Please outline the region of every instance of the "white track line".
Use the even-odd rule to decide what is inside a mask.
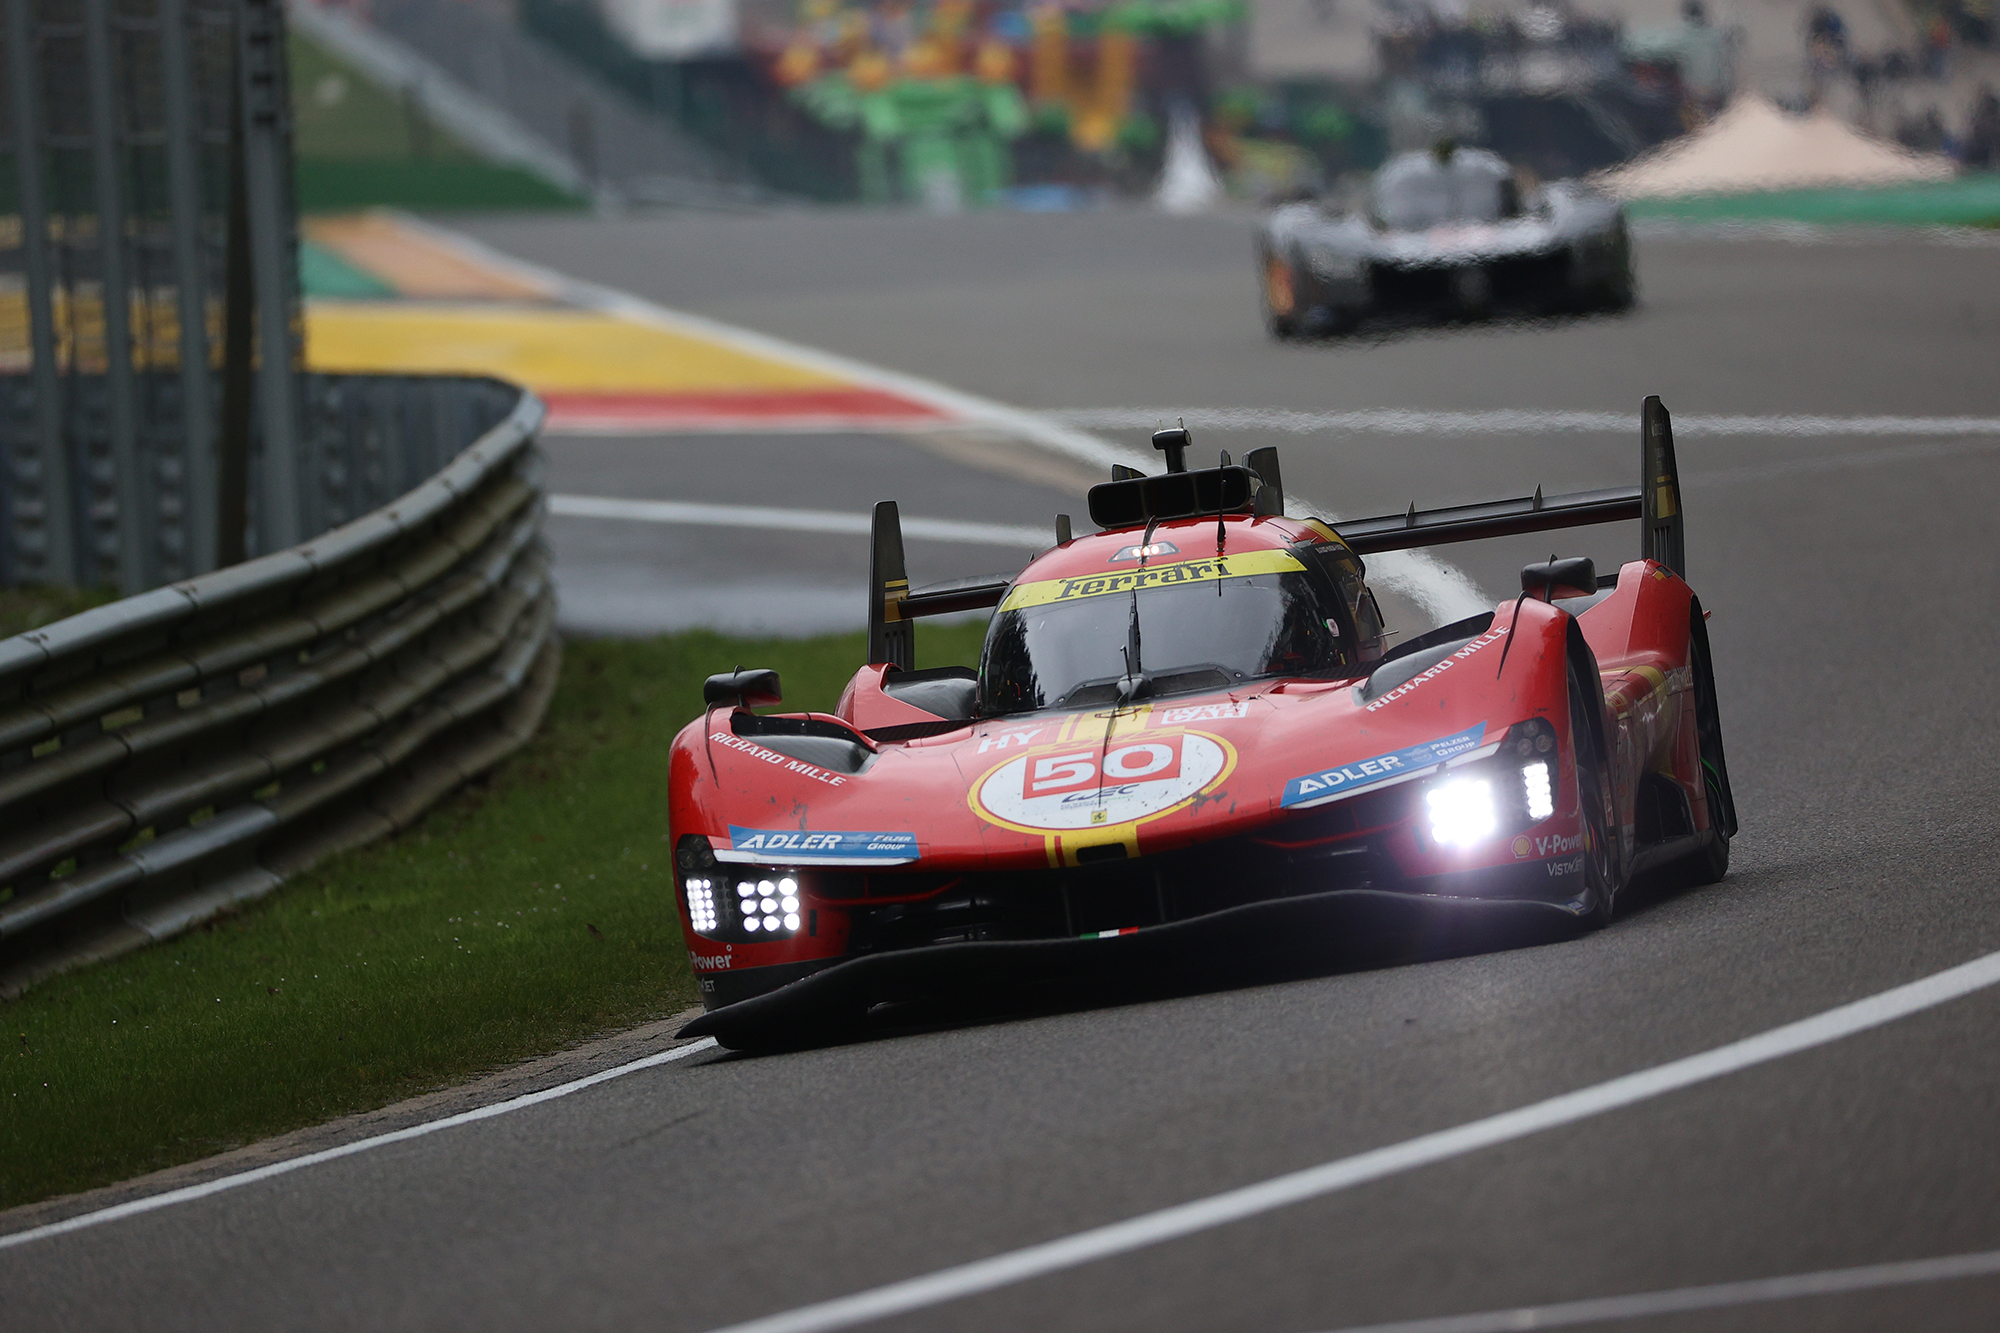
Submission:
[[[471,238],[403,214],[395,214],[402,223],[463,254],[469,261],[497,268],[552,291],[577,304],[684,335],[702,337],[752,354],[782,360],[891,391],[930,405],[964,423],[985,426],[1094,467],[1122,464],[1147,469],[1158,464],[1153,452],[1108,442],[1048,413],[1017,408],[920,377],[908,375],[713,320],[670,309],[617,290],[585,282],[499,252]],[[1373,561],[1376,582],[1411,599],[1440,625],[1489,609],[1493,603],[1463,572],[1425,551],[1387,553]],[[1298,513],[1334,521],[1338,515],[1295,494],[1289,507]],[[1626,424],[1636,430],[1636,412]]]
[[[574,1094],[599,1084],[716,1048],[713,1038],[704,1038],[566,1083],[437,1120],[420,1124],[194,1185],[145,1197],[20,1232],[0,1236],[0,1250],[200,1199],[312,1166],[512,1112]]]
[[[1726,1045],[1493,1116],[1047,1242],[847,1296],[730,1326],[715,1333],[810,1333],[843,1328],[933,1306],[1184,1237],[1583,1120],[1851,1036],[2000,983],[2000,951],[1922,979]]]
[[[663,524],[759,528],[868,536],[871,531],[870,515],[828,511],[567,495],[552,495],[548,510],[554,516],[635,521]],[[1047,549],[1055,543],[1054,527],[1045,528],[904,516],[900,523],[904,537],[954,543]]]
[[[1393,435],[1538,434],[1637,434],[1638,413],[1523,409],[1452,411],[1388,408],[1325,412],[1241,407],[1135,408],[1107,407],[1049,410],[1048,417],[1074,426],[1104,429],[1151,429],[1155,424],[1184,418],[1190,426],[1223,430],[1253,429],[1305,434],[1336,431]],[[1877,436],[2000,436],[2000,417],[1922,416],[1703,415],[1690,413],[1673,416],[1675,437],[1855,438]]]
[[[1019,436],[1054,452],[1102,468],[1117,464],[1144,466],[1151,454],[1109,442],[1035,412],[1027,411],[961,391],[925,378],[900,373],[818,349],[666,307],[614,289],[580,280],[497,251],[474,239],[398,212],[397,221],[463,254],[473,262],[502,270],[550,289],[575,304],[683,335],[701,338],[754,355],[786,362],[897,393],[967,422],[989,425]]]
[[[1736,486],[1748,482],[1780,479],[1794,475],[1831,472],[1879,466],[1901,465],[1964,456],[2000,448],[2000,439],[1963,438],[1934,441],[1930,443],[1819,454],[1740,466],[1716,471],[1685,470],[1682,474],[1683,487]]]
[[[1979,1253],[1890,1263],[1537,1306],[1345,1328],[1337,1333],[1508,1333],[1731,1307],[1761,1302],[1805,1298],[1956,1279],[2000,1275],[2000,1250]]]

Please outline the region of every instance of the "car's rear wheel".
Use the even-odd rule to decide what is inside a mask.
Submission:
[[[1265,252],[1260,255],[1261,287],[1267,327],[1274,338],[1285,339],[1296,337],[1299,331],[1301,314],[1298,284],[1293,267],[1285,257],[1274,252]]]
[[[1582,921],[1592,929],[1610,922],[1619,885],[1619,860],[1612,832],[1611,795],[1607,765],[1598,742],[1598,729],[1591,726],[1587,709],[1591,706],[1575,662],[1571,661],[1568,673],[1571,735],[1584,837],[1583,858],[1585,907]]]

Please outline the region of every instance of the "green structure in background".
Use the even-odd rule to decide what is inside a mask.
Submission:
[[[577,208],[585,202],[516,167],[495,164],[478,156],[431,122],[410,97],[388,91],[295,32],[289,42],[294,118],[294,146],[298,207],[303,211],[343,211],[378,206],[434,209]]]
[[[966,76],[900,80],[878,91],[862,93],[844,73],[830,73],[799,87],[792,94],[799,104],[829,128],[860,131],[855,162],[863,202],[913,201],[941,211],[991,205],[1012,182],[1011,141],[1028,129],[1028,111],[1019,90],[1011,84],[988,84]]]
[[[1868,189],[1807,189],[1630,201],[1626,207],[1633,218],[1670,220],[1692,223],[1756,223],[1791,222],[1818,225],[1868,225],[2000,227],[2000,173],[1977,173],[1942,182]]]

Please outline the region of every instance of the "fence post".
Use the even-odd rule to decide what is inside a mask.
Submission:
[[[49,583],[72,584],[77,578],[74,512],[65,442],[54,329],[48,212],[44,176],[41,92],[30,0],[5,0],[8,25],[8,82],[12,87],[18,190],[22,219],[27,288],[34,411],[44,547],[40,577]]]
[[[184,577],[198,575],[217,568],[217,470],[215,416],[211,389],[206,301],[201,260],[201,201],[186,0],[159,0],[159,28],[166,129],[165,149],[173,263],[176,275],[179,379],[183,404],[182,421]]]
[[[296,545],[305,539],[303,485],[319,479],[302,477],[301,410],[294,331],[296,267],[292,221],[285,32],[281,0],[240,0],[238,41],[242,147],[239,163],[247,210],[249,253],[256,318],[258,423],[262,428],[261,474],[258,501],[258,551],[267,552]]]
[[[100,265],[101,302],[106,366],[107,423],[114,472],[117,513],[117,580],[120,591],[128,597],[149,588],[152,567],[150,504],[154,489],[142,475],[138,448],[130,321],[131,286],[127,267],[122,150],[123,129],[114,86],[115,71],[109,0],[85,0],[88,92],[92,127],[91,143]]]

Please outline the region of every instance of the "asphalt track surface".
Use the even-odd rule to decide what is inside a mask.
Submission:
[[[1472,1121],[1744,1038],[1999,950],[2000,696],[1991,686],[2000,599],[2000,438],[1684,440],[1690,578],[1706,601],[1742,831],[1723,885],[1630,904],[1611,928],[1580,940],[1280,982],[1084,1004],[775,1057],[701,1053],[560,1099],[178,1206],[0,1251],[0,1322],[19,1328],[715,1328],[931,1272]],[[1632,410],[1651,391],[1682,413],[1996,415],[2000,361],[2000,248],[1931,244],[1670,240],[1641,246],[1645,306],[1632,317],[1406,333],[1349,344],[1274,347],[1257,330],[1244,223],[1102,214],[1062,218],[818,218],[486,224],[488,242],[578,276],[1031,407],[1229,407]],[[1166,1242],[868,1325],[893,1329],[1321,1330],[2000,1249],[2000,994],[1989,988],[1859,1034],[1611,1112]],[[677,441],[552,442],[557,488],[604,491],[841,509],[895,483],[909,513],[1026,522],[1065,498],[1059,485],[948,467],[908,440],[791,440],[797,465],[755,464],[755,494],[730,485],[751,463]],[[1289,488],[1345,514],[1630,481],[1637,430],[1622,435],[1322,437],[1210,431],[1221,448],[1281,444]],[[1988,1330],[2000,1321],[2000,1279],[1988,1274],[1590,1325],[1652,1330]],[[1532,549],[1457,548],[1446,553],[1496,598]],[[777,585],[791,564],[835,567],[747,543],[722,581]],[[1561,552],[1622,558],[1637,540],[1626,528],[1561,535]],[[674,451],[673,481],[645,450]]]

